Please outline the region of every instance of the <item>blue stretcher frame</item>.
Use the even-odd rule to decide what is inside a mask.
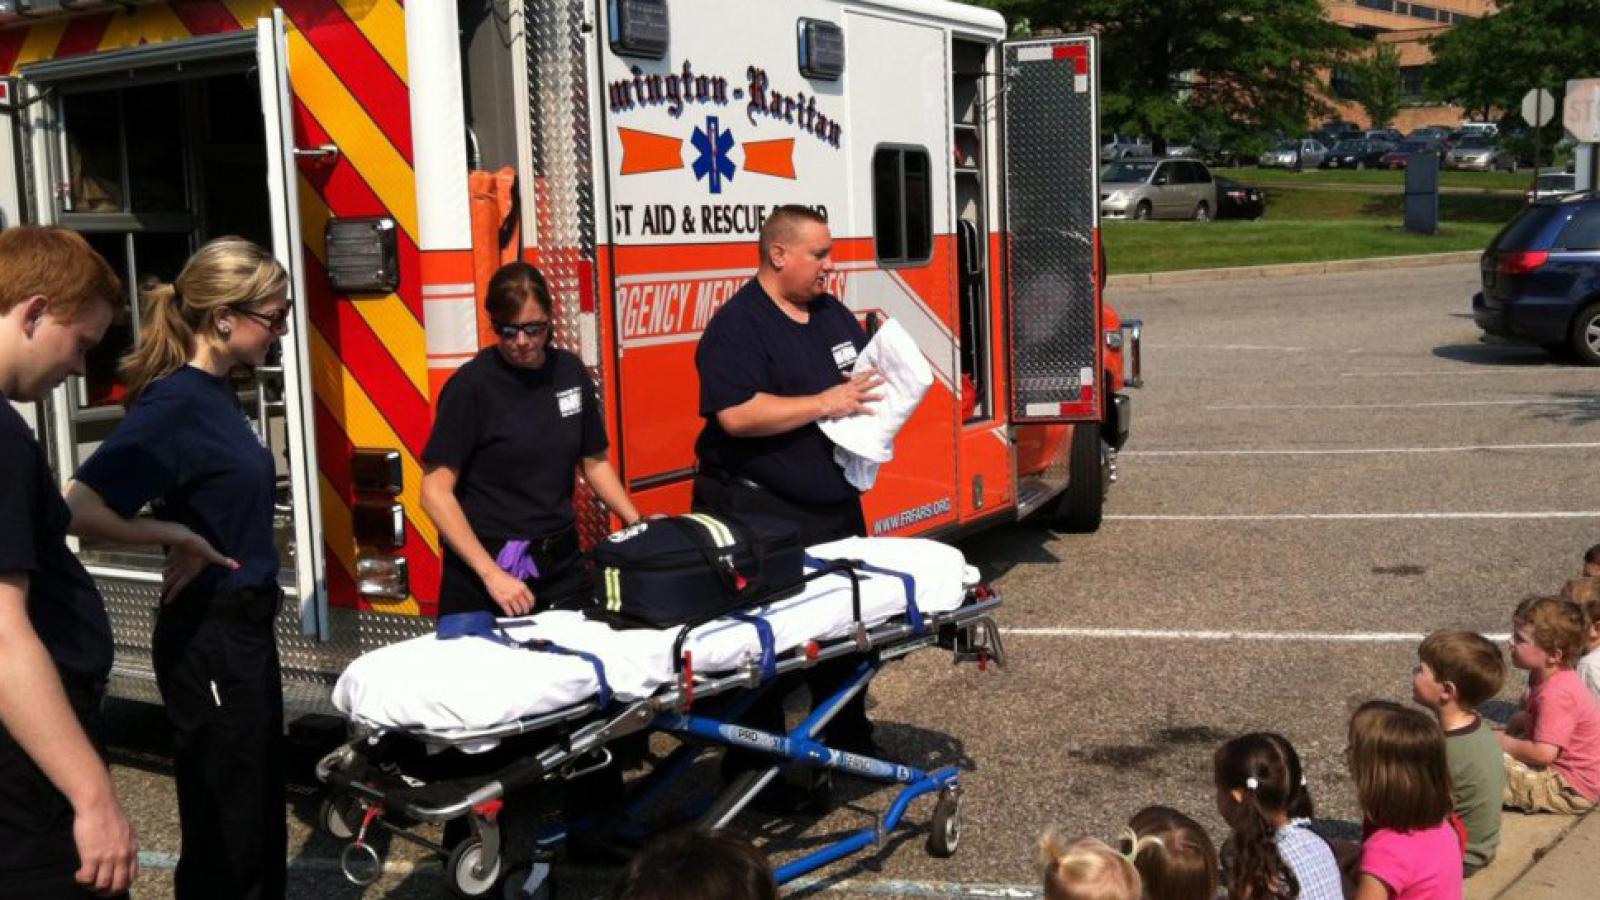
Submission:
[[[787,658],[773,670],[757,666],[694,684],[691,696],[697,700],[744,689],[717,717],[696,714],[685,684],[610,715],[593,703],[449,739],[422,732],[401,732],[427,746],[447,747],[470,740],[511,737],[569,723],[588,722],[523,764],[515,777],[492,778],[455,801],[415,803],[359,776],[353,764],[364,746],[398,730],[355,728],[355,738],[317,764],[317,777],[354,804],[348,811],[362,824],[341,860],[347,879],[362,885],[346,862],[355,850],[379,859],[364,839],[369,823],[453,859],[452,853],[383,820],[387,812],[398,811],[413,821],[442,822],[465,816],[482,851],[471,875],[499,871],[501,844],[497,818],[500,800],[509,790],[536,780],[578,776],[571,768],[596,751],[610,763],[609,740],[639,732],[666,731],[686,741],[643,780],[622,812],[602,822],[591,819],[557,823],[536,835],[533,866],[522,887],[523,896],[533,897],[550,873],[550,852],[572,835],[605,833],[627,840],[644,839],[643,816],[700,756],[719,745],[761,752],[771,762],[767,770],[745,774],[726,790],[698,820],[701,827],[724,828],[789,762],[903,787],[874,827],[856,830],[773,871],[780,885],[878,844],[901,824],[912,802],[933,792],[959,800],[959,771],[954,765],[930,771],[831,748],[815,738],[833,717],[891,661],[934,645],[951,651],[957,659],[1004,665],[1004,650],[991,613],[1001,605],[998,595],[984,589],[955,611],[928,616],[926,623],[890,622],[831,643],[808,656]],[[846,656],[862,657],[851,677],[792,731],[778,735],[736,721],[782,675]],[[344,821],[354,834],[356,822]]]

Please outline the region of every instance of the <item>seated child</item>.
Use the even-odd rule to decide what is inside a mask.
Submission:
[[[1585,577],[1568,581],[1561,592],[1561,597],[1572,601],[1584,609],[1588,623],[1584,653],[1576,667],[1576,671],[1592,695],[1600,699],[1600,651],[1600,619],[1600,577]]]
[[[1202,826],[1179,811],[1164,806],[1151,806],[1137,812],[1129,822],[1122,839],[1122,850],[1134,863],[1143,881],[1144,900],[1213,900],[1218,884],[1218,858],[1210,837]]]
[[[1129,858],[1098,839],[1082,838],[1068,842],[1052,830],[1039,838],[1039,863],[1042,875],[1044,900],[1140,900],[1142,891],[1141,875]]]
[[[1443,733],[1434,721],[1418,711],[1387,701],[1371,701],[1362,705],[1350,719],[1346,757],[1369,832],[1363,846],[1361,877],[1355,900],[1459,900],[1463,895],[1463,854],[1459,836],[1451,821],[1450,776]]]
[[[777,887],[766,857],[747,840],[725,832],[707,832],[701,829],[687,828],[665,834],[649,843],[634,856],[612,894],[613,900],[777,900]]]
[[[1467,835],[1463,874],[1470,876],[1491,862],[1497,850],[1501,825],[1501,803],[1506,781],[1501,749],[1494,731],[1475,713],[1479,706],[1496,695],[1504,682],[1506,667],[1498,646],[1481,635],[1463,630],[1440,630],[1430,635],[1420,644],[1413,679],[1413,700],[1432,711],[1443,729],[1452,788],[1452,807],[1464,824]]]
[[[1218,812],[1232,829],[1227,848],[1227,881],[1231,900],[1273,900],[1277,898],[1298,898],[1302,900],[1343,900],[1340,872],[1329,844],[1305,827],[1304,819],[1291,819],[1290,806],[1305,787],[1291,773],[1290,757],[1283,748],[1289,743],[1279,735],[1252,732],[1228,742],[1216,751],[1213,768]]]
[[[1579,814],[1590,810],[1600,796],[1600,706],[1573,669],[1583,651],[1589,628],[1583,610],[1572,602],[1553,597],[1535,598],[1520,603],[1513,620],[1512,664],[1529,672],[1529,689],[1510,725],[1500,738],[1507,778],[1504,805],[1522,811]]]

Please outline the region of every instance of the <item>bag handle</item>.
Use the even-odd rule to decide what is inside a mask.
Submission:
[[[731,561],[731,546],[726,560],[717,558],[722,549],[711,542],[705,529],[697,523],[692,525],[682,517],[674,516],[661,520],[681,534],[700,554],[707,566],[721,581],[725,592],[730,597],[737,597],[742,590],[737,581],[740,576]]]

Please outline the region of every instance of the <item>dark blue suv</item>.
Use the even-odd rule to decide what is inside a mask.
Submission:
[[[1482,292],[1473,297],[1473,311],[1476,324],[1488,334],[1539,344],[1555,352],[1570,352],[1589,365],[1600,365],[1600,192],[1589,191],[1536,201],[1519,212],[1492,240],[1480,260]]]

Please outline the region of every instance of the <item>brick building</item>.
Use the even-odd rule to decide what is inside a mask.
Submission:
[[[1413,3],[1403,0],[1323,0],[1330,19],[1360,37],[1394,45],[1399,53],[1401,69],[1401,109],[1391,126],[1405,132],[1427,125],[1457,125],[1465,119],[1465,111],[1458,106],[1428,103],[1424,97],[1424,77],[1432,55],[1423,39],[1444,32],[1466,20],[1493,14],[1495,7],[1493,0],[1429,0],[1429,4]],[[1365,111],[1348,98],[1349,92],[1341,72],[1334,70],[1328,74],[1327,96],[1336,108],[1335,117],[1370,127]]]

